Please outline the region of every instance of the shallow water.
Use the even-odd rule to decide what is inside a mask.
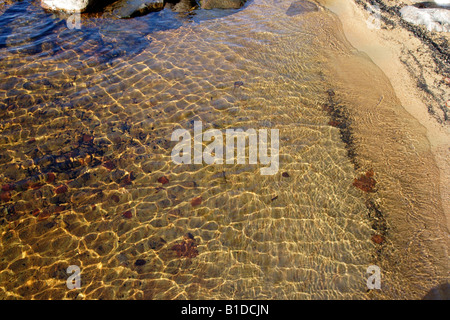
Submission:
[[[403,110],[386,78],[368,58],[352,49],[343,36],[337,18],[323,6],[317,11],[296,13],[290,1],[253,0],[240,10],[188,17],[165,11],[131,20],[82,19],[82,29],[68,30],[66,22],[25,1],[2,10],[0,41],[0,181],[2,186],[1,219],[0,298],[212,299],[368,299],[421,298],[432,288],[448,280],[447,232],[439,197],[439,176],[422,127]],[[261,165],[200,164],[178,165],[171,161],[171,132],[182,127],[192,131],[194,121],[202,121],[204,129],[278,129],[280,133],[280,170],[273,176],[260,175]],[[379,265],[382,275],[382,290],[367,290],[368,266]],[[66,285],[68,265],[81,267],[81,289],[69,291]],[[354,186],[355,179],[373,169],[376,187],[368,193]],[[184,242],[195,246],[189,257],[179,256],[176,250]],[[382,244],[373,243],[372,235],[382,236]]]

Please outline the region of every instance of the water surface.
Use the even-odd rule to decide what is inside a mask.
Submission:
[[[2,187],[1,218],[0,298],[9,299],[19,298],[50,299],[76,298],[143,299],[370,299],[421,298],[432,288],[446,281],[448,274],[446,239],[438,186],[439,176],[422,127],[402,109],[385,75],[363,54],[355,51],[345,40],[337,17],[323,7],[305,12],[293,1],[254,0],[241,9],[206,18],[177,15],[167,10],[130,20],[83,19],[81,30],[68,29],[65,21],[24,0],[2,9],[0,41],[0,179]],[[202,121],[205,129],[280,129],[280,171],[274,176],[261,176],[258,165],[175,165],[170,157],[174,142],[169,141],[173,131],[180,128],[192,130],[194,121]],[[382,268],[382,290],[367,290],[367,269],[372,264]],[[82,285],[80,290],[67,290],[67,266],[80,266]],[[377,186],[368,192],[354,186],[356,178],[373,171]],[[186,257],[180,247],[189,243],[193,251]],[[382,237],[382,244],[373,241],[374,234]]]

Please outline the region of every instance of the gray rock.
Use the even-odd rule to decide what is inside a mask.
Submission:
[[[302,14],[309,12],[314,12],[319,10],[318,5],[310,1],[300,0],[292,3],[286,12],[286,15],[291,16]]]
[[[246,1],[244,0],[200,0],[202,10],[203,9],[237,9],[243,6]]]
[[[147,14],[149,12],[162,10],[164,7],[164,0],[120,0],[116,2],[105,8],[105,13],[108,13],[120,18],[130,18],[139,16]]]

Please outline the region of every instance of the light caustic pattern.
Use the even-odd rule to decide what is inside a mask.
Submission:
[[[240,11],[222,18],[198,23],[183,23],[175,28],[147,33],[144,19],[114,25],[118,30],[103,29],[91,34],[88,28],[77,30],[45,27],[47,40],[40,43],[30,35],[28,42],[15,43],[13,35],[1,52],[1,98],[0,177],[2,185],[0,263],[0,298],[71,299],[75,298],[146,299],[360,299],[400,297],[399,285],[408,285],[408,279],[394,269],[390,258],[402,250],[387,236],[381,247],[370,238],[384,228],[372,226],[371,212],[405,210],[380,194],[369,195],[352,185],[359,171],[375,164],[377,182],[387,189],[404,181],[381,179],[388,165],[371,160],[371,152],[361,152],[359,168],[351,158],[339,125],[330,125],[330,114],[323,109],[330,99],[330,87],[347,102],[351,113],[352,103],[365,97],[351,92],[352,82],[334,83],[332,65],[339,56],[343,65],[352,59],[351,50],[340,35],[337,19],[324,8],[309,12],[290,10],[291,2],[255,0]],[[262,176],[259,165],[202,164],[178,165],[171,160],[171,134],[177,129],[193,130],[194,121],[201,121],[205,129],[278,129],[280,136],[280,170],[275,176]],[[374,264],[380,264],[385,290],[367,292],[367,267]],[[433,274],[418,266],[423,287],[405,296],[424,295],[442,273],[437,267]],[[81,269],[81,288],[69,290],[66,285],[70,265]],[[369,75],[384,81],[369,62],[361,62]],[[355,125],[354,134],[362,141],[373,134],[362,129]],[[367,116],[359,109],[352,124]],[[386,150],[401,159],[403,150]],[[384,101],[395,99],[389,87]],[[36,8],[28,7],[32,15],[39,15]],[[16,32],[27,27],[18,23]],[[435,263],[431,255],[425,264]],[[407,182],[409,172],[402,172]]]

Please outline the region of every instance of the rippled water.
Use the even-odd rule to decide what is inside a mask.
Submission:
[[[447,281],[448,273],[445,221],[439,197],[439,176],[422,127],[402,109],[386,77],[364,54],[356,52],[343,37],[338,19],[323,6],[316,12],[302,13],[291,8],[294,1],[253,0],[240,10],[200,12],[195,16],[178,15],[167,10],[131,20],[82,19],[82,29],[68,29],[65,21],[24,0],[2,8],[0,19],[0,181],[2,186],[0,214],[0,298],[212,299],[382,299],[423,297],[430,289]],[[274,176],[261,176],[260,165],[177,165],[171,161],[172,131],[181,128],[192,130],[194,121],[202,121],[204,129],[280,129],[280,171]],[[367,290],[368,266],[379,265],[382,273],[382,290]],[[66,285],[68,265],[81,267],[81,289],[69,290]],[[358,187],[358,178],[373,171],[376,186],[365,191]]]

